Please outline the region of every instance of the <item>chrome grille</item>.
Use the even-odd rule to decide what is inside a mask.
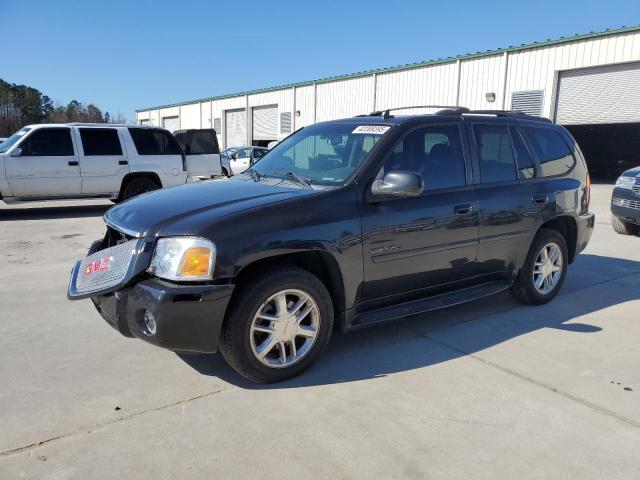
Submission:
[[[640,177],[636,177],[635,181],[632,187],[633,192],[638,195],[640,195]],[[635,208],[634,206],[633,208]]]
[[[77,273],[75,289],[78,294],[83,294],[108,288],[118,285],[126,275],[137,248],[138,240],[132,240],[127,242],[118,244],[112,247],[101,250],[87,257],[81,261]]]
[[[621,199],[617,198],[612,202],[612,203],[617,206],[618,206],[635,209],[640,210],[640,200]]]

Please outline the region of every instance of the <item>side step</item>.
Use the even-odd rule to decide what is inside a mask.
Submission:
[[[408,302],[361,313],[355,316],[352,323],[351,328],[356,328],[370,325],[421,313],[444,308],[472,301],[498,293],[508,289],[512,286],[512,282],[504,281],[494,281],[426,298],[415,300]]]

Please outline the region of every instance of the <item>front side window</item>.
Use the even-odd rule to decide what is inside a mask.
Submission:
[[[43,128],[35,131],[20,145],[22,152],[22,156],[73,156],[74,152],[73,145],[69,128]]]
[[[466,182],[465,167],[460,138],[460,133],[457,125],[435,125],[417,129],[410,133],[396,145],[386,160],[383,168],[385,173],[394,170],[407,170],[415,172],[422,176],[425,190],[431,190],[464,186]]]
[[[122,155],[122,150],[116,129],[96,128],[81,128],[79,130],[85,156],[117,156]]]
[[[506,126],[500,125],[474,125],[474,133],[479,160],[482,182],[486,183],[516,180],[515,158],[508,130]]]
[[[259,160],[260,159],[266,154],[267,150],[259,149],[254,149],[253,153],[253,157],[255,160]]]
[[[261,160],[254,165],[254,170],[262,175],[278,177],[283,176],[290,172],[306,179],[312,184],[337,186],[344,185],[366,158],[373,147],[392,127],[384,125],[363,125],[351,123],[334,123],[332,124],[320,124],[303,128],[275,146],[272,150],[266,152]]]
[[[25,127],[20,130],[9,137],[2,142],[0,142],[0,153],[5,153],[27,133],[32,129]]]
[[[524,136],[534,153],[539,159],[542,175],[546,177],[564,174],[568,172],[575,164],[575,160],[568,146],[561,137],[559,133],[549,128],[531,127],[524,127],[522,130]]]
[[[182,153],[177,143],[171,134],[164,130],[160,130],[144,128],[128,128],[137,151],[138,155],[181,155]]]

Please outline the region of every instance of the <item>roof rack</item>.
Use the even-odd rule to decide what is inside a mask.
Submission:
[[[409,106],[392,108],[384,110],[371,112],[368,116],[381,116],[384,118],[389,118],[392,111],[411,109],[420,108],[435,108],[442,109],[435,113],[438,114],[460,114],[469,112],[468,108],[456,106],[436,105],[421,105],[417,106]]]
[[[513,117],[532,120],[541,121],[552,123],[551,120],[545,117],[529,115],[523,112],[519,111],[497,110],[470,110],[465,114],[476,115],[494,115],[498,117]]]

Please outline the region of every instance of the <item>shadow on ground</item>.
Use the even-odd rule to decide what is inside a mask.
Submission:
[[[640,262],[596,255],[581,255],[569,271],[567,281],[559,296],[548,304],[541,306],[522,306],[505,293],[471,303],[415,316],[366,330],[348,334],[334,334],[326,352],[311,369],[297,378],[271,385],[254,385],[243,379],[227,365],[221,355],[179,354],[181,359],[202,374],[214,376],[239,387],[251,389],[291,388],[365,380],[437,364],[478,352],[514,338],[545,328],[569,331],[578,335],[589,334],[600,331],[600,327],[572,321],[578,317],[629,301],[640,299],[640,290],[632,285],[625,287],[606,285],[607,281],[617,279],[640,273]],[[589,294],[581,294],[580,289],[601,284],[603,289]],[[588,275],[588,283],[581,277],[583,272]]]
[[[74,206],[38,207],[16,208],[0,209],[0,221],[57,219],[70,218],[81,218],[102,216],[111,205],[78,205]]]

